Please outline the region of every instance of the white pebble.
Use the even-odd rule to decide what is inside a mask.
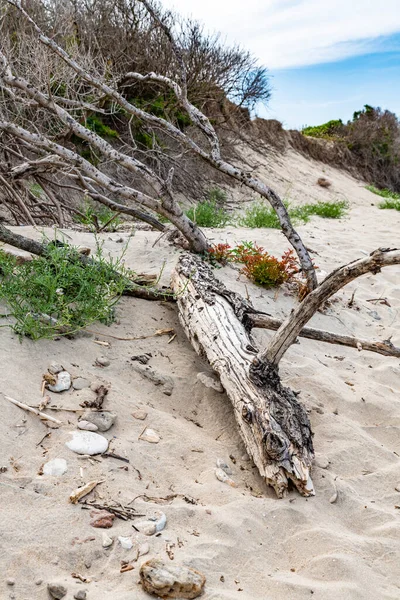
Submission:
[[[63,475],[67,470],[67,463],[65,459],[56,458],[48,462],[43,465],[43,475],[59,476]]]
[[[107,548],[111,546],[113,543],[113,538],[109,537],[106,532],[103,532],[102,535],[102,544],[103,548]]]
[[[48,389],[53,392],[61,392],[67,390],[71,387],[71,378],[70,374],[66,371],[61,371],[61,372],[57,374],[57,381],[55,385],[50,385],[49,384]]]
[[[150,443],[158,443],[161,439],[159,435],[153,429],[147,428],[146,429],[142,434],[141,433],[140,440],[146,441]]]
[[[119,536],[118,539],[122,548],[129,550],[133,547],[133,543],[130,537],[127,537]]]
[[[89,431],[76,431],[70,432],[72,439],[65,444],[68,448],[78,454],[94,455],[104,453],[108,447],[108,440],[104,437],[96,433]]]

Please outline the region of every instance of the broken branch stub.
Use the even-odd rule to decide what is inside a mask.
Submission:
[[[232,404],[239,429],[247,450],[265,481],[274,488],[278,497],[284,497],[291,479],[301,495],[308,496],[314,493],[310,472],[311,462],[314,457],[310,423],[305,410],[298,402],[293,391],[282,385],[277,370],[272,368],[261,375],[255,372],[253,364],[257,356],[257,349],[246,328],[246,319],[248,315],[256,312],[248,302],[239,295],[227,289],[224,284],[215,279],[210,267],[193,255],[183,254],[180,258],[173,274],[172,287],[177,296],[180,321],[194,349],[208,360],[211,366],[218,374]]]

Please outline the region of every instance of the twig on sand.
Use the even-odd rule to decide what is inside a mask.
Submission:
[[[104,503],[106,504],[101,504],[97,502],[92,502],[83,500],[85,501],[80,502],[82,509],[86,509],[95,508],[101,510],[105,510],[109,512],[114,514],[116,517],[126,521],[137,517],[141,517],[146,516],[138,513],[134,508],[128,506],[124,506],[119,503],[112,504]]]
[[[157,330],[152,334],[142,336],[132,337],[121,337],[110,334],[103,333],[91,330],[92,329],[86,329],[87,332],[97,335],[102,336],[108,337],[122,341],[133,341],[151,338],[151,337],[155,337],[165,335],[175,334],[175,330],[171,328],[167,328],[165,329],[161,329]]]
[[[62,421],[61,421],[42,412],[37,409],[20,402],[12,398],[7,395],[3,394],[5,399],[6,399],[15,405],[24,410],[32,413],[40,417],[41,419],[50,421],[59,425],[63,425]]]

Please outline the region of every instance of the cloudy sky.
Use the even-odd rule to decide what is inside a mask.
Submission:
[[[220,32],[227,42],[237,42],[254,53],[270,71],[273,97],[267,109],[259,108],[260,116],[280,119],[288,128],[316,124],[335,118],[347,119],[366,103],[390,109],[400,115],[400,0],[247,0],[162,0],[163,5],[202,21],[210,32]]]

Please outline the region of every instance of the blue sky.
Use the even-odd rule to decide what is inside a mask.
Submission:
[[[334,118],[348,119],[366,103],[388,109],[400,115],[400,0],[289,0],[224,0],[162,0],[163,5],[200,20],[210,32],[220,32],[227,43],[237,43],[249,50],[269,69],[273,91],[272,99],[267,109],[260,107],[257,112],[260,116],[279,119],[289,128],[318,124]]]

